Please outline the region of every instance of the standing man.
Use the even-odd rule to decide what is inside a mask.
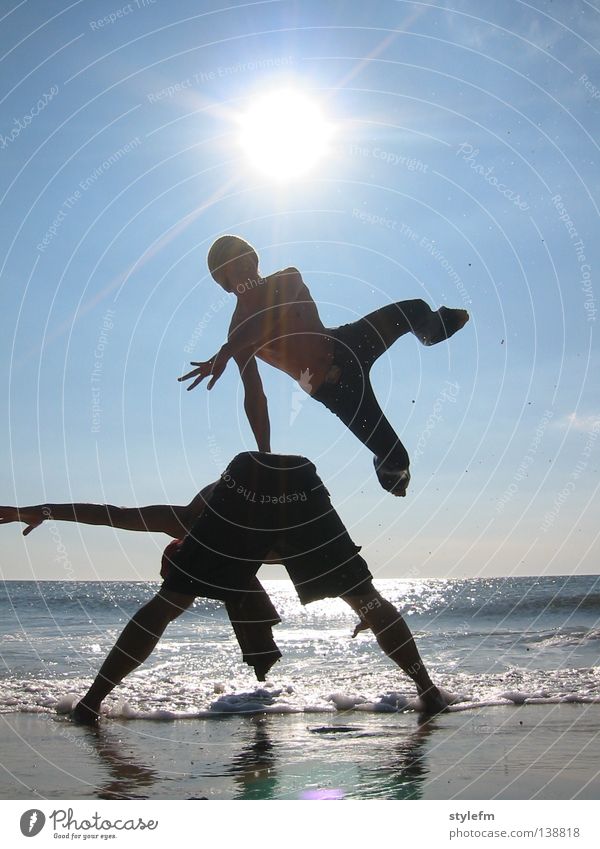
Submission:
[[[444,710],[448,702],[431,680],[414,642],[410,630],[399,613],[373,586],[371,573],[330,502],[329,495],[311,462],[304,457],[245,451],[234,458],[213,490],[202,513],[179,548],[170,555],[170,569],[159,592],[129,622],[103,664],[93,684],[74,710],[74,719],[93,724],[98,718],[103,699],[150,655],[168,624],[188,608],[198,596],[226,600],[251,591],[257,569],[276,552],[287,571],[303,604],[329,597],[341,597],[359,616],[361,626],[372,629],[382,650],[414,681],[425,712],[433,714]]]

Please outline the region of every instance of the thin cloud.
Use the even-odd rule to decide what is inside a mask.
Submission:
[[[569,429],[581,432],[587,432],[600,429],[600,413],[583,415],[573,412],[557,421],[557,425],[563,429]]]

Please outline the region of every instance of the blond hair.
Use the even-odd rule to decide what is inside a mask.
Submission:
[[[207,256],[207,262],[210,273],[216,280],[215,273],[221,269],[232,259],[246,256],[251,257],[258,267],[258,256],[253,246],[239,236],[228,234],[218,238],[212,245]]]

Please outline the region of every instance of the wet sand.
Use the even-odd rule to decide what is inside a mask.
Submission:
[[[321,714],[236,716],[168,721],[105,719],[96,731],[76,726],[64,717],[51,714],[5,714],[0,717],[0,799],[299,799],[325,790],[336,797],[356,799],[595,799],[600,795],[600,772],[597,759],[600,730],[600,705],[557,704],[488,707],[441,716],[421,725],[415,713],[367,714],[356,711]]]

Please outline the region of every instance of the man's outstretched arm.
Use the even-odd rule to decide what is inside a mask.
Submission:
[[[257,444],[258,450],[270,453],[271,449],[270,440],[270,425],[267,402],[255,357],[248,352],[243,355],[237,354],[236,360],[244,387],[244,408]]]
[[[56,504],[49,503],[18,508],[14,507],[0,507],[0,525],[18,521],[25,523],[24,535],[28,534],[46,520],[65,521],[95,525],[102,525],[127,530],[165,533],[176,538],[185,535],[186,529],[188,507],[173,505],[154,505],[136,508],[126,508],[105,504],[72,503]]]
[[[245,332],[236,336],[234,345],[230,332],[228,340],[213,357],[204,362],[191,362],[196,368],[178,378],[179,383],[194,377],[193,381],[187,388],[188,392],[193,389],[206,378],[211,377],[206,387],[210,390],[223,373],[230,359],[238,359],[246,350],[250,350],[250,356],[262,344],[264,332],[264,322],[260,316],[253,316],[251,321],[245,323],[245,330],[252,329],[252,333]]]

